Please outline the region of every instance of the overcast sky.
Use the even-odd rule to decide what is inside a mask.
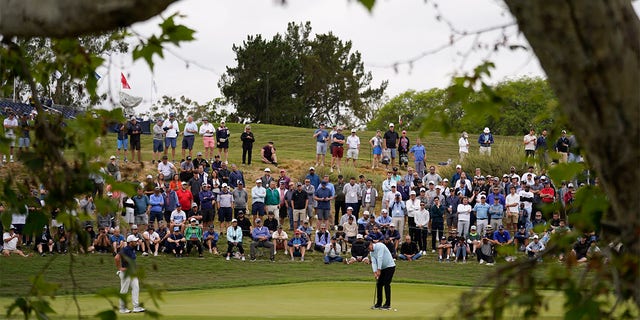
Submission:
[[[166,95],[178,97],[184,95],[202,103],[221,96],[217,84],[226,66],[235,66],[235,57],[231,49],[233,44],[240,44],[249,34],[260,34],[268,38],[277,33],[285,33],[287,22],[311,22],[314,34],[332,32],[343,40],[353,41],[353,49],[361,52],[366,69],[372,72],[375,85],[388,79],[388,96],[392,97],[409,89],[421,90],[447,86],[453,74],[468,71],[488,57],[497,67],[491,80],[495,82],[521,76],[545,76],[531,51],[503,49],[496,53],[491,50],[469,50],[475,37],[469,37],[436,53],[425,56],[412,64],[400,63],[397,68],[392,68],[395,63],[405,61],[447,44],[452,34],[447,22],[435,18],[440,14],[459,31],[473,31],[510,23],[513,19],[500,0],[454,0],[438,1],[438,9],[434,9],[432,1],[416,0],[378,0],[371,14],[356,1],[340,0],[291,0],[284,6],[273,0],[183,0],[169,7],[163,15],[167,16],[175,12],[186,15],[180,22],[196,30],[196,40],[179,48],[171,48],[163,60],[157,59],[153,73],[143,61],[133,63],[128,55],[111,56],[109,65],[97,70],[104,77],[100,81],[100,90],[116,96],[120,88],[119,76],[122,71],[127,77],[131,88],[127,93],[143,97],[143,103],[137,110],[141,112],[149,107],[151,100]],[[156,18],[133,26],[135,32],[145,35],[159,32],[157,25],[160,20]],[[514,26],[505,30],[512,44],[527,44]],[[480,43],[492,45],[501,34],[502,30],[483,34],[479,39]],[[153,79],[158,91],[153,90]]]

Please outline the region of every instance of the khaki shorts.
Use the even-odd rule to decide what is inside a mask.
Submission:
[[[519,215],[518,213],[511,213],[511,212],[507,214],[506,221],[508,223],[518,223]]]
[[[293,221],[295,222],[299,221],[299,220],[303,222],[308,219],[307,217],[306,210],[304,209],[293,209]]]
[[[269,213],[273,213],[275,214],[279,212],[279,210],[278,205],[268,205],[264,207],[267,214]]]

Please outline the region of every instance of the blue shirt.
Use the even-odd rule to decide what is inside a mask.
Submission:
[[[370,254],[371,260],[372,269],[374,272],[391,267],[395,267],[395,263],[391,254],[387,247],[382,243],[373,243],[373,249]]]
[[[260,226],[262,227],[255,227],[252,231],[252,238],[257,241],[259,237],[266,237],[267,239],[271,239],[271,234],[268,228],[264,226]]]
[[[387,225],[391,224],[392,220],[390,216],[387,215],[386,217],[382,215],[375,219],[376,223],[380,225]]]
[[[318,187],[320,184],[320,179],[319,175],[315,174],[316,173],[312,174],[310,173],[306,175],[305,179],[309,179],[311,185],[313,185],[315,189],[318,189]]]
[[[204,232],[203,239],[207,240],[206,239],[210,236],[213,236],[213,241],[218,241],[219,239],[219,233],[215,231],[210,231],[208,230]]]
[[[319,134],[316,137],[316,141],[321,143],[325,143],[327,138],[328,138],[329,134],[326,130],[322,129],[318,129],[314,132],[314,136],[315,134]]]
[[[136,256],[135,247],[132,247],[128,245],[127,245],[120,251],[121,259],[121,266],[124,268],[128,268],[130,264],[133,266],[135,265]]]
[[[150,211],[155,212],[161,212],[163,211],[164,203],[164,197],[161,193],[156,195],[155,193],[149,196],[149,202],[151,206],[151,207]]]
[[[135,206],[135,214],[137,215],[141,215],[146,213],[147,208],[150,204],[149,202],[149,198],[145,195],[137,195],[132,198],[134,202]]]
[[[504,243],[508,242],[511,238],[509,233],[507,230],[503,230],[503,234],[499,234],[501,233],[499,231],[495,231],[493,235],[493,240],[495,240],[499,242],[500,243]]]
[[[489,217],[489,213],[490,205],[485,202],[484,204],[480,202],[474,206],[473,210],[474,212],[475,210],[477,219],[488,219]]]
[[[396,202],[394,201],[389,205],[389,209],[392,217],[404,217],[405,215],[405,205],[403,201]]]
[[[499,193],[499,194],[490,193],[487,197],[486,202],[492,205],[494,204],[494,201],[496,196],[500,199],[499,202],[502,206],[505,206],[505,196]]]
[[[410,153],[413,153],[415,158],[415,162],[423,162],[425,158],[426,154],[426,150],[424,146],[425,145],[415,145],[410,149]]]
[[[330,198],[332,195],[331,190],[328,188],[324,188],[321,186],[320,188],[316,189],[315,194],[316,197],[321,198]],[[330,209],[330,200],[322,201],[324,200],[317,200],[317,208],[325,210]]]

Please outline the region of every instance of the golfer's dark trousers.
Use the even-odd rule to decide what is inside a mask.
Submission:
[[[391,286],[390,286],[395,270],[395,266],[389,267],[381,270],[381,272],[376,284],[377,296],[376,306],[382,306],[382,290],[384,286],[386,300],[383,306],[388,307],[391,305]]]

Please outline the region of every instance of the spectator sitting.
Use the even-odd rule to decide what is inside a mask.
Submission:
[[[369,220],[365,227],[365,231],[364,235],[368,235],[372,232],[374,228],[378,228],[379,229],[380,227],[376,221],[375,215],[374,217],[373,215],[369,217]]]
[[[343,258],[340,255],[340,254],[342,250],[341,246],[337,243],[337,240],[335,236],[333,236],[330,241],[330,243],[326,244],[324,250],[324,264],[328,264],[336,262],[343,262]]]
[[[110,238],[108,232],[108,228],[104,227],[106,228],[99,228],[99,232],[92,244],[94,248],[94,250],[100,253],[106,253],[110,251],[111,247],[111,243]]]
[[[227,233],[226,238],[227,236],[228,247],[226,256],[226,260],[229,261],[232,252],[234,248],[238,248],[237,249],[242,261],[245,261],[244,250],[242,244],[242,240],[244,231],[238,226],[238,219],[232,219],[231,224],[227,229]],[[244,217],[243,213],[241,217]],[[240,219],[240,213],[239,216]]]
[[[261,150],[261,159],[263,163],[272,164],[276,166],[277,167],[278,166],[278,162],[276,154],[276,149],[275,149],[273,141],[269,141],[267,145],[264,146]]]
[[[251,235],[251,228],[252,226],[250,221],[245,216],[244,212],[240,211],[239,213],[238,211],[238,216],[237,221],[235,218],[231,221],[236,220],[237,224],[240,228],[242,232],[242,236],[245,237],[250,237]]]
[[[120,228],[116,226],[113,230],[113,234],[110,237],[113,253],[114,255],[118,253],[123,248],[127,245],[127,244],[124,237],[120,232]]]
[[[180,231],[180,227],[176,226],[173,229],[174,232],[168,237],[167,241],[169,245],[169,250],[174,254],[176,258],[182,257],[183,252],[185,247],[186,239]]]
[[[458,237],[457,242],[456,242],[454,247],[455,257],[455,261],[461,261],[466,264],[466,258],[470,251],[469,245],[466,242],[464,237]]]
[[[149,252],[149,254],[153,254],[154,257],[159,255],[158,254],[158,250],[160,249],[160,243],[162,239],[158,233],[153,229],[153,225],[149,225],[144,233],[142,233],[142,237],[144,241],[147,245],[147,249]]]
[[[411,241],[411,237],[408,235],[406,236],[405,237],[405,242],[403,242],[400,248],[400,253],[398,254],[398,258],[402,260],[412,261],[415,260],[419,259],[422,255],[420,252],[416,243]]]
[[[343,224],[342,227],[345,233],[345,236],[349,244],[353,244],[353,242],[355,242],[357,234],[358,234],[358,223],[354,223],[354,217],[349,217],[346,223]]]
[[[524,225],[519,227],[514,236],[516,247],[519,251],[523,251],[523,252],[527,249],[525,249],[528,244],[529,237],[525,227]]]
[[[269,240],[271,240],[271,234],[268,229],[268,228],[262,225],[262,221],[259,218],[254,221],[256,225],[253,229],[251,233],[252,239],[253,240],[250,246],[250,253],[251,261],[256,261],[256,248],[261,247],[269,249],[270,259],[271,262],[274,262],[274,256],[273,243]]]
[[[186,246],[186,250],[188,256],[195,245],[196,249],[197,248],[200,258],[204,257],[203,256],[203,252],[202,239],[203,233],[202,229],[199,225],[198,221],[195,217],[190,219],[190,224],[185,230],[185,237],[187,241]]]
[[[444,237],[441,237],[440,241],[437,246],[438,254],[439,258],[438,259],[439,263],[443,261],[443,257],[446,257],[446,260],[449,261],[449,257],[451,252],[452,246],[452,244],[448,242],[446,237],[442,236]]]
[[[267,220],[266,218],[264,221],[264,225],[272,233],[278,230],[278,220],[275,219],[274,212],[268,212]]]
[[[362,262],[366,264],[370,263],[368,256],[368,244],[364,240],[363,234],[358,234],[355,241],[351,247],[351,253],[352,257],[347,260],[347,264],[350,264],[358,262]]]
[[[214,226],[215,225],[211,224],[208,230],[204,232],[203,239],[205,247],[209,252],[210,253],[217,255],[219,254],[217,246],[217,243],[219,239],[219,233],[215,231]]]
[[[571,253],[575,257],[576,261],[581,263],[583,262],[587,262],[588,260],[588,254],[590,246],[590,244],[586,235],[584,235],[580,237],[579,236],[578,240],[573,246]]]
[[[377,225],[373,227],[371,232],[367,235],[366,240],[370,242],[374,242],[375,243],[384,241],[384,235],[380,230],[378,226]]]
[[[302,225],[297,229],[301,231],[302,238],[303,237],[304,237],[306,241],[306,246],[307,244],[306,250],[311,250],[313,242],[311,239],[311,234],[312,230],[310,226],[308,221],[304,221]]]
[[[284,250],[285,254],[286,254],[287,250],[287,245],[288,235],[285,231],[284,233],[282,226],[281,225],[277,227],[277,230],[272,233],[272,239],[274,243],[274,254],[276,254],[278,249],[279,250]]]
[[[526,250],[528,257],[532,259],[537,258],[539,259],[540,254],[545,248],[544,244],[543,243],[539,241],[539,239],[538,235],[534,235],[533,237],[533,241],[526,246]]]
[[[320,230],[317,231],[315,236],[315,240],[314,249],[319,252],[324,252],[325,250],[325,246],[330,243],[330,239],[331,237],[329,232],[328,232],[325,224],[320,225]]]
[[[337,227],[337,231],[335,232],[334,237],[336,238],[336,242],[339,244],[342,249],[342,253],[345,254],[347,249],[346,232],[345,234],[344,229],[342,225],[338,225]]]
[[[160,221],[160,226],[155,230],[158,235],[159,239],[159,252],[166,252],[167,248],[168,248],[168,244],[167,240],[171,233],[164,220]]]
[[[306,238],[302,236],[303,232],[300,230],[295,230],[294,235],[288,242],[289,251],[292,261],[294,261],[294,257],[300,257],[300,261],[304,261],[304,256],[307,248],[306,247],[307,243]]]
[[[171,213],[170,218],[170,227],[172,230],[176,227],[178,227],[182,230],[185,226],[186,222],[187,219],[186,214],[182,209],[181,204],[178,202],[176,205],[176,209]]]
[[[399,244],[400,238],[401,237],[399,232],[395,229],[395,225],[391,224],[393,225],[390,225],[388,230],[385,232],[383,241],[391,253],[394,258],[395,258],[397,254],[396,252]]]
[[[493,265],[495,260],[494,259],[494,253],[495,245],[493,239],[493,228],[489,226],[489,228],[486,228],[485,234],[481,240],[481,241],[476,247],[476,256],[478,260],[479,264],[484,264],[485,262],[489,265]]]
[[[107,165],[107,171],[109,175],[113,177],[116,181],[121,181],[121,174],[117,161],[115,154],[110,157],[110,161]]]
[[[43,231],[40,236],[35,239],[36,247],[37,252],[42,256],[46,256],[46,252],[53,253],[54,242],[52,237],[47,226],[45,225],[43,229]]]

